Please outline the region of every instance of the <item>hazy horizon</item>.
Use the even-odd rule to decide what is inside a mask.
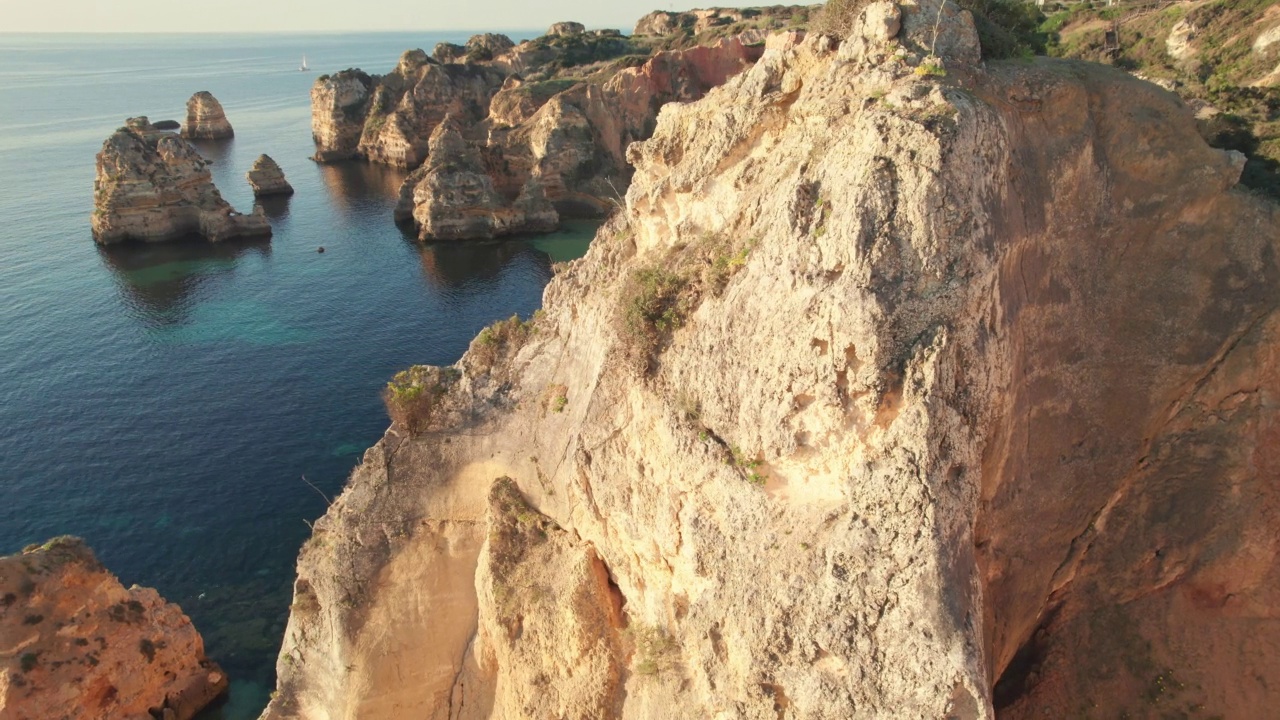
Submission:
[[[732,7],[752,5],[738,2],[676,3],[659,0],[623,0],[606,4],[589,4],[559,0],[533,4],[504,0],[482,0],[430,9],[409,0],[363,0],[355,11],[332,0],[280,0],[264,3],[259,0],[227,0],[215,5],[182,6],[181,12],[143,0],[66,0],[56,6],[31,4],[20,0],[0,0],[0,13],[7,21],[3,34],[32,33],[301,33],[540,30],[560,21],[579,21],[590,29],[615,28],[628,32],[642,15],[655,10],[681,10],[711,6]]]

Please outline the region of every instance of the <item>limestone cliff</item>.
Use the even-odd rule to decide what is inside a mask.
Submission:
[[[664,107],[652,138],[627,151],[636,172],[622,212],[600,231],[587,256],[556,274],[537,319],[488,328],[455,367],[406,370],[386,390],[395,423],[359,466],[302,551],[275,698],[263,718],[715,718],[1266,717],[1280,688],[1280,544],[1276,532],[1280,211],[1239,188],[1240,157],[1207,147],[1177,97],[1118,71],[1086,63],[1048,59],[981,64],[970,15],[935,0],[872,5],[847,42],[815,35],[791,50],[776,50],[699,101]]]
[[[234,131],[226,116],[222,106],[214,96],[206,90],[196,93],[188,100],[186,122],[182,129],[182,136],[189,139],[210,140],[228,139],[234,137]]]
[[[0,715],[8,720],[44,720],[50,718],[75,718],[83,720],[188,720],[227,689],[227,679],[220,669],[205,657],[202,639],[178,606],[166,603],[153,589],[136,587],[126,590],[78,538],[64,537],[0,560]]]
[[[106,140],[97,156],[97,168],[94,186],[95,206],[91,220],[94,239],[102,245],[131,240],[150,242],[172,240],[194,234],[214,242],[240,237],[270,236],[271,228],[267,218],[257,210],[251,215],[238,214],[221,196],[204,161],[191,145],[174,134],[157,130],[143,117],[130,119]]]
[[[516,45],[502,35],[475,36],[465,47],[442,45],[429,57],[422,49],[405,52],[395,70],[382,78],[351,70],[320,78],[312,89],[313,133],[317,147],[315,159],[323,162],[355,158],[419,170],[406,179],[396,217],[413,224],[421,239],[465,238],[554,229],[560,215],[598,217],[607,214],[627,188],[630,172],[623,154],[628,143],[648,137],[663,103],[693,100],[751,65],[763,51],[763,36],[750,45],[735,37],[684,50],[657,50],[658,41],[627,39],[615,32],[586,31],[574,23],[558,23],[543,37]],[[429,157],[431,138],[446,115],[452,117],[472,162],[461,176],[440,169],[463,167],[452,160]],[[422,219],[450,214],[479,219],[484,207],[492,211],[489,218],[452,224],[450,232],[437,233],[437,224]],[[482,201],[468,190],[452,187],[450,177],[491,186]]]

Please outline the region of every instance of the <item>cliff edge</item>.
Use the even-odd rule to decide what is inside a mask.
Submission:
[[[1206,146],[1188,109],[1172,94],[1109,67],[1046,59],[981,64],[970,14],[936,0],[868,5],[847,41],[814,34],[796,48],[766,51],[757,64],[695,102],[664,106],[652,138],[627,150],[636,172],[623,211],[601,230],[587,255],[556,274],[538,317],[485,330],[453,368],[412,367],[386,389],[394,426],[366,456],[301,553],[276,695],[263,718],[828,718],[1114,716],[1264,717],[1280,688],[1280,542],[1276,535],[1280,371],[1277,207],[1237,188],[1242,158]]]

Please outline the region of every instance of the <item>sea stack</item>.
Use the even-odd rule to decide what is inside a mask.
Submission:
[[[126,590],[117,578],[100,564],[82,539],[64,536],[0,560],[0,642],[3,646],[0,703],[5,718],[80,718],[87,720],[158,717],[188,720],[228,689],[227,675],[205,655],[202,638],[179,606],[165,601],[154,589],[134,586]]]
[[[259,156],[246,176],[254,192],[255,197],[287,195],[292,195],[295,191],[285,178],[282,168],[269,156],[265,154]]]
[[[131,240],[151,242],[171,240],[191,235],[199,235],[214,242],[240,237],[270,237],[272,228],[260,210],[251,215],[240,214],[222,198],[203,159],[189,143],[174,134],[156,130],[144,116],[130,119],[106,140],[97,158],[97,174],[95,182],[95,207],[91,222],[94,239],[102,245]]]
[[[209,91],[199,91],[187,101],[187,120],[182,132],[182,137],[190,139],[211,140],[228,139],[234,137],[234,132],[219,101]]]

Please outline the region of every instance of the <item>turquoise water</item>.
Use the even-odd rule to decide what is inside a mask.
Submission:
[[[536,310],[552,263],[584,253],[595,225],[577,222],[559,234],[510,242],[419,246],[394,226],[391,217],[401,173],[363,165],[319,166],[310,162],[309,87],[316,74],[353,66],[386,73],[404,49],[465,40],[465,34],[375,34],[371,35],[137,36],[0,36],[0,488],[0,553],[65,532],[85,537],[123,582],[150,585],[183,607],[203,632],[209,652],[233,676],[233,696],[213,717],[255,718],[274,682],[272,669],[286,620],[296,551],[325,503],[302,477],[331,497],[387,423],[377,393],[390,374],[411,363],[455,362],[479,328],[497,319]],[[221,100],[238,135],[231,142],[200,144],[224,196],[243,212],[253,207],[244,174],[258,153],[268,153],[280,163],[298,193],[266,207],[276,233],[272,242],[224,245],[195,243],[99,249],[89,235],[94,157],[104,139],[129,115],[182,120],[186,98],[207,89]],[[315,73],[295,71],[304,52]]]

